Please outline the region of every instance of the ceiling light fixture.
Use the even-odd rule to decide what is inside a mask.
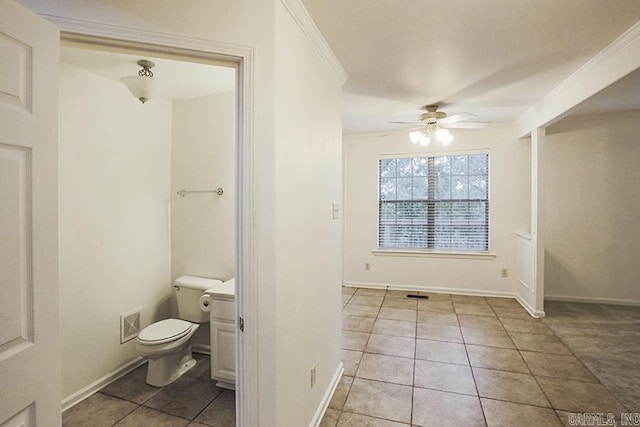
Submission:
[[[155,84],[157,80],[154,76],[154,72],[150,69],[156,66],[154,62],[147,60],[140,60],[136,63],[142,67],[137,76],[129,76],[121,78],[121,81],[137,99],[139,99],[143,104],[153,98],[155,94]]]
[[[409,133],[410,138],[413,144],[417,144],[423,146],[428,146],[433,138],[439,142],[444,146],[446,146],[453,141],[453,137],[447,129],[439,128],[436,122],[428,122],[423,128],[415,130]]]

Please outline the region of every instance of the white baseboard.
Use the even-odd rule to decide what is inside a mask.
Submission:
[[[480,290],[460,288],[439,287],[396,284],[385,284],[361,282],[344,282],[343,285],[347,287],[359,287],[377,289],[402,290],[413,291],[418,291],[438,293],[444,293],[461,295],[480,296],[493,297],[514,298],[516,297],[515,293],[511,292]]]
[[[518,302],[532,317],[537,318],[541,318],[546,317],[546,316],[545,312],[540,310],[536,310],[532,307],[523,299],[516,294],[515,297]]]
[[[572,302],[585,303],[608,304],[617,305],[636,306],[640,306],[640,300],[629,300],[610,298],[586,297],[575,296],[561,295],[545,295],[545,300],[553,301]]]
[[[139,355],[138,357],[118,368],[78,391],[63,399],[62,404],[62,410],[63,412],[91,396],[104,387],[122,377],[140,366],[146,362],[146,359]]]
[[[193,352],[202,354],[211,355],[211,346],[209,345],[195,343],[197,344],[193,344],[192,349]]]
[[[462,295],[508,298],[514,299],[534,318],[545,317],[544,311],[536,311],[515,293],[495,291],[465,289],[463,288],[454,288],[434,287],[407,285],[385,284],[357,282],[344,282],[343,286],[350,287],[358,287],[376,289],[405,290],[410,291],[419,291],[437,293],[442,293]]]
[[[312,420],[311,419],[310,427],[318,427],[320,424],[333,395],[339,383],[344,371],[344,366],[342,360],[339,364],[337,369],[317,410]]]

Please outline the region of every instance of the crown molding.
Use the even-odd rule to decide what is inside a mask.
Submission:
[[[335,73],[343,85],[347,81],[348,75],[335,55],[332,49],[328,44],[306,9],[300,0],[281,0],[282,4],[307,38],[312,44],[316,50],[323,59]]]

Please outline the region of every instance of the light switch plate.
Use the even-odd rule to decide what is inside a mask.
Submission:
[[[332,206],[333,219],[338,219],[340,215],[340,203],[336,202],[334,202],[333,201]]]

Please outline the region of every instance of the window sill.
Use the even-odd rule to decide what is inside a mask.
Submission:
[[[374,256],[412,257],[448,258],[453,259],[496,259],[496,254],[488,252],[484,252],[480,253],[476,252],[452,252],[440,251],[418,250],[385,249],[379,249],[371,251]]]

